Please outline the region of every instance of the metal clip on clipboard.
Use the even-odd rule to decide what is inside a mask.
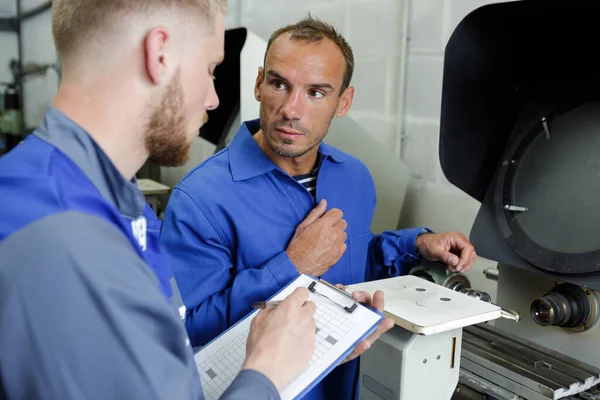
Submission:
[[[309,291],[320,296],[325,298],[334,304],[344,309],[346,312],[351,313],[356,309],[358,304],[351,295],[335,286],[322,279],[317,280],[319,281],[314,281],[308,286]],[[323,293],[317,292],[316,287],[316,283],[321,283],[333,290],[346,297],[350,299],[354,304],[350,307],[345,306],[325,295]]]

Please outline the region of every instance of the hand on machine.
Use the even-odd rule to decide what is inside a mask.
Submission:
[[[476,253],[474,247],[463,234],[456,232],[445,232],[436,234],[432,233],[427,233],[419,235],[416,243],[417,249],[420,255],[427,260],[432,261],[439,261],[445,263],[451,272],[465,272],[472,268],[476,260]]]

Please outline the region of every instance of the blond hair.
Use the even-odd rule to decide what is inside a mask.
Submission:
[[[73,53],[85,42],[93,39],[93,33],[118,23],[119,20],[126,20],[126,16],[141,15],[163,9],[167,10],[180,8],[197,12],[200,16],[205,17],[209,28],[212,28],[212,21],[217,11],[226,12],[228,0],[54,0],[52,14],[52,31],[56,49],[60,57]]]

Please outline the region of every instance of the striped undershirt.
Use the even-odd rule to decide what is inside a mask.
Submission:
[[[318,153],[318,156],[316,164],[314,168],[310,173],[301,175],[293,176],[296,181],[305,187],[308,192],[312,195],[313,199],[316,204],[316,190],[317,178],[319,170],[322,165],[325,158],[322,153]]]
[[[312,171],[307,174],[301,175],[297,175],[293,177],[297,182],[306,188],[313,198],[313,200],[316,204],[317,200],[317,175],[319,174],[319,170],[323,164],[323,161],[325,161],[325,156],[320,153],[317,157],[317,162],[314,167]]]
[[[314,201],[316,201],[316,184],[317,180],[318,168],[315,168],[313,171],[307,174],[294,176],[295,180],[306,188],[312,196]]]

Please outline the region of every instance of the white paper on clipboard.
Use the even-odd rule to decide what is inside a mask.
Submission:
[[[351,312],[344,310],[343,306],[354,304],[353,300],[349,299],[337,291],[321,284],[315,294],[311,293],[309,299],[317,304],[316,321],[316,347],[309,365],[298,377],[284,388],[280,394],[282,399],[292,399],[306,392],[313,387],[353,350],[355,346],[373,331],[382,319],[382,315],[360,304]],[[241,369],[246,355],[246,342],[251,322],[258,311],[255,311],[204,347],[194,356],[206,400],[218,399],[233,381]],[[270,300],[282,300],[290,294],[298,287],[307,287],[317,280],[307,275],[302,275],[277,294]]]

